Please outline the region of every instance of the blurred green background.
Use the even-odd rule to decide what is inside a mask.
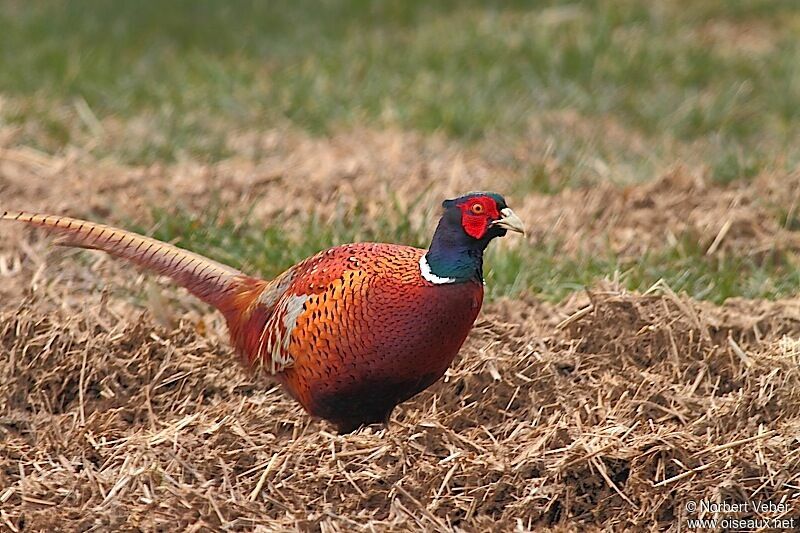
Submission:
[[[136,165],[187,157],[214,163],[231,155],[224,136],[232,129],[262,129],[285,123],[318,136],[349,127],[396,128],[443,136],[466,147],[488,142],[513,144],[526,136],[546,131],[561,169],[556,182],[539,167],[510,159],[506,164],[519,167],[520,182],[513,194],[550,194],[599,179],[590,162],[604,160],[620,183],[642,182],[673,162],[704,166],[713,180],[726,184],[765,172],[783,173],[796,168],[800,157],[800,13],[797,0],[608,1],[363,1],[85,1],[4,1],[0,1],[0,122],[20,128],[16,141],[54,154],[80,139],[93,120],[146,121],[152,133],[87,147],[92,154]],[[798,290],[798,278],[791,256],[756,261],[746,257],[708,258],[694,242],[682,241],[646,257],[622,260],[611,256],[558,258],[556,243],[508,251],[494,259],[489,271],[493,294],[516,294],[526,289],[556,299],[581,285],[619,269],[630,287],[641,288],[663,276],[674,288],[717,301],[736,295],[773,297]],[[428,236],[403,227],[403,212],[365,234],[349,231],[362,215],[349,213],[336,231],[311,238],[315,225],[309,220],[307,246],[281,246],[280,255],[266,249],[260,228],[225,229],[214,220],[201,221],[196,237],[185,235],[186,213],[165,213],[160,238],[183,238],[183,244],[234,263],[253,266],[268,274],[325,245],[357,237],[399,240],[424,245]],[[561,114],[574,113],[585,127],[573,127]],[[609,126],[623,131],[625,135],[603,135]]]
[[[440,132],[470,142],[490,134],[511,135],[526,130],[532,117],[568,108],[590,117],[608,117],[648,139],[656,157],[671,157],[658,151],[677,150],[681,144],[702,142],[720,180],[752,175],[783,151],[796,164],[800,124],[800,10],[795,0],[765,0],[521,2],[507,1],[246,1],[224,2],[182,0],[162,2],[73,1],[4,1],[0,18],[0,91],[20,98],[4,108],[3,119],[15,123],[33,119],[46,123],[48,147],[54,148],[69,141],[71,126],[60,119],[58,107],[81,97],[98,116],[151,114],[168,133],[169,143],[121,148],[133,160],[169,159],[179,150],[195,150],[197,157],[218,158],[226,155],[193,145],[195,127],[217,135],[228,125],[260,127],[284,119],[318,134],[354,122]]]

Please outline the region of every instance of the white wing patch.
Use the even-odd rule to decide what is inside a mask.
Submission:
[[[289,269],[271,282],[259,297],[258,303],[270,308],[276,303],[279,298],[283,297],[294,279],[294,274],[293,269]]]
[[[307,295],[292,295],[286,302],[284,306],[285,308],[285,313],[283,321],[287,333],[290,333],[295,328],[297,319],[303,310],[303,307],[307,299]],[[286,349],[288,347],[290,335],[286,335],[286,339],[284,341]]]
[[[423,255],[420,259],[419,263],[422,277],[426,280],[434,284],[444,284],[453,283],[456,281],[454,278],[444,277],[440,277],[432,273],[430,266],[425,255]]]
[[[294,361],[289,352],[289,347],[293,330],[296,326],[298,317],[302,314],[308,295],[288,295],[280,300],[275,310],[265,324],[259,341],[258,354],[258,359],[264,365],[268,365],[269,373],[276,374],[293,365]]]

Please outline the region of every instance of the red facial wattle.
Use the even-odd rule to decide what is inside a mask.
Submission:
[[[496,203],[491,197],[482,197],[472,198],[457,207],[461,208],[462,216],[462,226],[465,232],[470,236],[476,239],[482,239],[489,227],[491,221],[501,218]]]

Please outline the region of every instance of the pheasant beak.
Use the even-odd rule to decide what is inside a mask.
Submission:
[[[512,231],[520,233],[524,236],[525,234],[525,229],[522,220],[509,208],[505,208],[500,211],[503,218],[494,221],[491,225],[497,226]]]

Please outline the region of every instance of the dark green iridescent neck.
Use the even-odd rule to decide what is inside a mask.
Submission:
[[[482,268],[483,264],[482,257],[482,251],[478,250],[446,251],[441,251],[434,253],[432,249],[426,256],[431,273],[440,278],[448,278],[458,282],[471,281],[469,280],[483,281],[483,275]]]
[[[433,238],[428,252],[425,257],[431,273],[438,278],[449,279],[453,282],[463,282],[472,280],[483,281],[483,252],[489,240],[478,240],[466,235],[459,224],[454,224],[448,218],[443,217],[438,226]]]

